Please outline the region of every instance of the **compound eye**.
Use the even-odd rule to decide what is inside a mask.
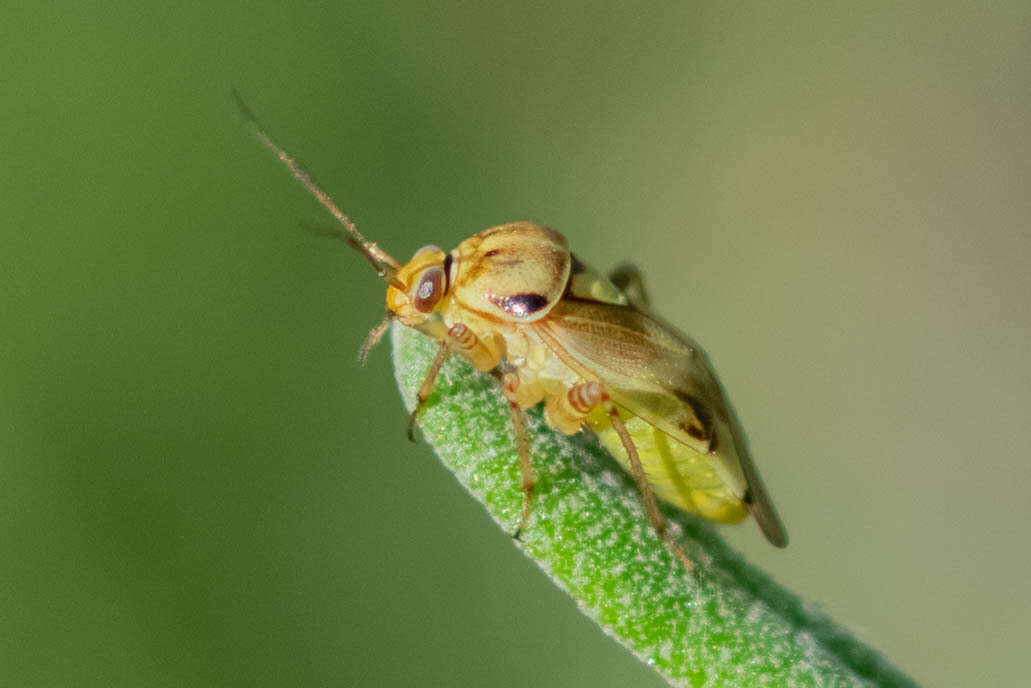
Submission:
[[[432,267],[425,270],[419,282],[412,301],[414,308],[423,313],[430,313],[442,296],[444,277],[443,270],[439,267]]]

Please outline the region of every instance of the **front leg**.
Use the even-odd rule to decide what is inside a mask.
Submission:
[[[407,431],[407,435],[410,441],[416,442],[415,431],[418,424],[418,417],[426,401],[432,393],[438,373],[449,356],[451,340],[449,338],[439,342],[439,349],[433,360],[425,378],[418,391],[415,405],[409,416]]]
[[[496,338],[488,337],[486,341],[477,336],[469,327],[462,323],[457,323],[449,329],[448,334],[449,339],[460,352],[468,358],[476,369],[480,371],[490,371],[497,367],[501,360],[501,349],[497,344]]]
[[[410,440],[415,441],[415,429],[418,423],[418,416],[434,388],[436,379],[453,346],[468,358],[477,370],[486,371],[495,368],[501,360],[500,351],[487,346],[472,330],[462,323],[457,323],[448,330],[446,338],[440,341],[440,347],[418,392],[416,404],[409,417],[408,436]]]

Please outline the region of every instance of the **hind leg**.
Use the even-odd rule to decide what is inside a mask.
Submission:
[[[644,470],[638,450],[615,405],[610,401],[601,382],[588,381],[571,387],[566,394],[548,398],[546,405],[546,417],[550,425],[568,434],[578,431],[586,419],[600,404],[604,404],[611,423],[626,451],[631,474],[635,481],[642,503],[651,526],[673,555],[682,562],[688,571],[693,570],[693,565],[683,550],[668,534],[665,520],[658,506],[655,494]]]
[[[658,507],[655,494],[648,480],[635,445],[631,436],[619,415],[615,406],[609,402],[607,411],[612,425],[620,439],[627,454],[631,474],[636,483],[640,497],[649,521],[656,533],[673,555],[680,560],[688,572],[692,571],[694,566],[684,550],[669,534],[666,528],[665,519]]]
[[[620,263],[609,273],[608,278],[613,284],[623,292],[634,306],[647,307],[650,301],[641,271],[634,265],[630,263]]]
[[[655,494],[644,470],[638,450],[615,405],[609,398],[602,383],[595,381],[587,381],[571,387],[566,393],[549,397],[546,401],[546,419],[551,426],[567,434],[578,432],[586,420],[599,405],[603,405],[627,455],[630,472],[635,482],[648,519],[655,532],[674,556],[682,562],[688,571],[693,570],[693,564],[682,549],[667,532],[665,520],[658,506]]]

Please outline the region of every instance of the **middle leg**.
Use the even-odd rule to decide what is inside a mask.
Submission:
[[[531,512],[532,502],[535,486],[535,480],[526,432],[525,415],[520,405],[516,400],[516,392],[519,386],[519,379],[517,374],[513,372],[502,373],[495,369],[494,374],[500,382],[509,406],[509,414],[513,429],[519,462],[523,495],[523,506],[521,520],[512,537],[518,540],[522,532],[527,526]]]

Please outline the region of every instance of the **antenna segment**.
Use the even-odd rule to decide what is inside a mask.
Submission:
[[[405,291],[404,285],[395,277],[400,267],[399,263],[375,244],[369,241],[361,234],[352,221],[335,203],[332,199],[314,180],[311,175],[302,165],[275,142],[253,114],[235,88],[231,93],[236,105],[245,121],[265,147],[274,153],[279,160],[285,164],[292,174],[343,226],[345,231],[333,234],[344,240],[365,256],[381,278],[389,284]]]

